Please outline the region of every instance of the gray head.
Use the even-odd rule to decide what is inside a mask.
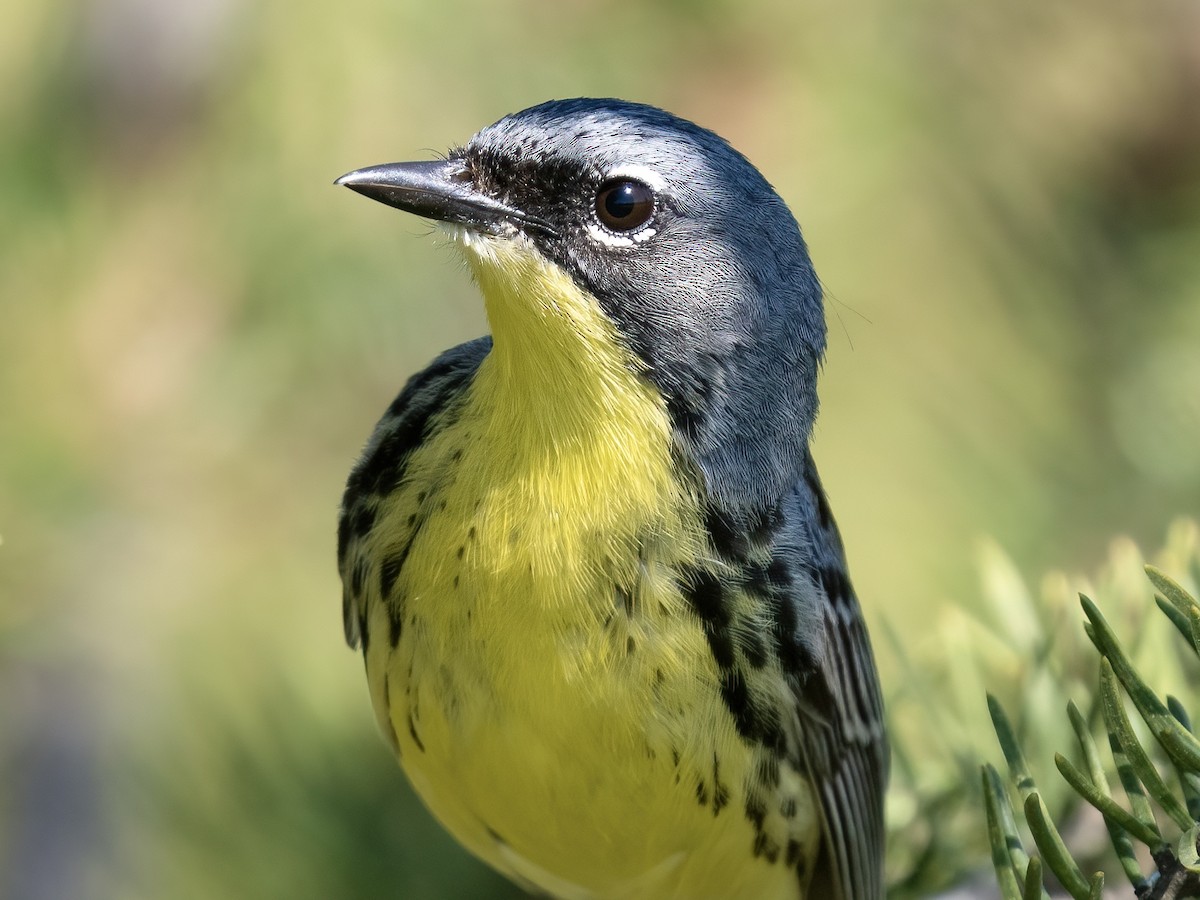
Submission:
[[[346,175],[338,182],[401,209],[493,233],[520,233],[599,301],[664,397],[684,450],[699,463],[710,491],[731,508],[772,504],[799,476],[817,407],[816,376],[826,341],[821,292],[796,220],[769,184],[745,158],[716,134],[653,107],[614,100],[581,99],[548,102],[506,117],[482,131],[442,162],[377,166]]]

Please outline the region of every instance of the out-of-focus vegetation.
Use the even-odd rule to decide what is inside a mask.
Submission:
[[[901,669],[888,690],[894,764],[889,807],[889,869],[893,900],[921,900],[958,883],[986,861],[988,837],[979,770],[984,759],[1005,768],[996,732],[1010,736],[1005,753],[1023,752],[1021,798],[1035,782],[1050,821],[1057,823],[1087,875],[1103,867],[1113,876],[1120,871],[1101,819],[1055,771],[1055,754],[1078,746],[1077,728],[1091,729],[1098,740],[1105,738],[1101,706],[1099,655],[1087,635],[1080,595],[1091,596],[1125,648],[1124,658],[1156,692],[1176,697],[1188,709],[1200,705],[1195,659],[1189,647],[1180,646],[1175,625],[1155,607],[1154,592],[1144,573],[1147,562],[1175,575],[1193,593],[1200,582],[1200,528],[1194,520],[1179,520],[1170,528],[1166,547],[1147,559],[1128,538],[1112,542],[1108,558],[1092,578],[1053,572],[1032,588],[1002,551],[988,543],[982,554],[983,594],[977,609],[944,608],[917,641],[881,648]],[[1009,711],[1007,733],[992,729],[989,715],[1002,719],[1001,709]],[[1111,897],[1134,897],[1110,876]],[[1072,702],[1083,712],[1077,723],[1067,711]]]
[[[1157,608],[1183,637],[1185,649],[1162,639],[1153,627],[1150,604],[1136,611],[1128,646],[1090,597],[1079,596],[1088,623],[1083,628],[1098,654],[1099,684],[1084,697],[1070,699],[1065,706],[1078,749],[1070,757],[1056,752],[1054,765],[1072,790],[1068,800],[1077,808],[1102,821],[1114,865],[1103,869],[1094,864],[1100,828],[1095,827],[1078,859],[1064,840],[1023,751],[1018,731],[1000,703],[989,695],[989,709],[1008,770],[1022,801],[1017,815],[999,772],[991,764],[983,766],[982,775],[992,860],[1004,900],[1044,900],[1043,873],[1050,873],[1074,900],[1100,900],[1117,870],[1125,876],[1125,894],[1148,900],[1200,896],[1200,749],[1188,709],[1198,700],[1193,668],[1200,653],[1200,606],[1189,590],[1154,566],[1145,569],[1155,588]],[[1038,641],[1045,649],[1033,667],[1048,686],[1062,688],[1053,639],[1046,635]],[[1162,675],[1164,658],[1183,694],[1160,694],[1143,673],[1149,666]],[[1022,818],[1037,850],[1027,849],[1017,823]],[[1200,577],[1199,557],[1189,567]],[[1130,714],[1126,695],[1137,713]],[[1190,528],[1193,546],[1197,529]]]
[[[445,346],[485,330],[481,309],[463,271],[421,224],[329,185],[341,172],[373,162],[431,156],[505,113],[553,96],[618,95],[660,104],[724,133],[772,179],[801,220],[830,297],[831,345],[816,449],[881,646],[884,616],[914,646],[939,608],[974,597],[972,548],[979,534],[993,534],[1023,571],[1091,567],[1116,531],[1153,545],[1170,514],[1200,507],[1200,8],[1187,0],[1099,0],[1091,5],[753,1],[314,3],[17,0],[0,11],[0,897],[498,897],[513,893],[452,845],[420,810],[374,733],[358,658],[341,645],[332,527],[342,481],[359,445],[404,378]],[[897,686],[904,669],[882,645],[883,678]]]

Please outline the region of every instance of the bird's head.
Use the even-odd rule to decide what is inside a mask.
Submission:
[[[821,290],[796,221],[783,201],[749,161],[714,133],[653,107],[616,100],[581,99],[547,102],[499,120],[441,161],[378,165],[344,175],[338,182],[380,202],[445,223],[478,255],[491,254],[498,243],[557,268],[599,306],[662,396],[681,443],[701,465],[710,489],[736,504],[770,501],[794,481],[816,416],[816,376],[826,343]]]

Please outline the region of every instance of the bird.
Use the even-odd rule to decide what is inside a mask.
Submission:
[[[359,168],[334,183],[432,222],[462,257],[483,298],[490,334],[448,349],[408,381],[375,428],[347,481],[337,529],[345,637],[362,655],[378,728],[425,806],[465,848],[530,892],[565,899],[876,900],[884,896],[884,799],[889,763],[880,687],[869,636],[810,447],[826,338],[822,291],[798,224],[784,201],[748,159],[715,133],[653,106],[612,99],[549,100],[500,119],[439,159]]]

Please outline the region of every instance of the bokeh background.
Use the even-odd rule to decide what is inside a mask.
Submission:
[[[481,306],[460,265],[425,225],[330,185],[340,173],[369,163],[433,156],[504,114],[554,96],[615,95],[659,104],[719,131],[754,160],[798,214],[827,290],[831,340],[816,449],[871,621],[916,645],[942,609],[978,603],[977,542],[989,534],[1033,577],[1048,567],[1091,568],[1117,532],[1156,546],[1173,514],[1200,510],[1200,6],[1192,0],[1097,0],[1088,4],[755,0],[257,3],[246,0],[16,0],[0,7],[0,890],[2,898],[411,898],[516,896],[447,840],[417,804],[374,731],[358,657],[342,645],[333,527],[343,479],[370,427],[406,377],[443,348],[486,330]],[[885,680],[897,675],[889,649],[880,648]]]

